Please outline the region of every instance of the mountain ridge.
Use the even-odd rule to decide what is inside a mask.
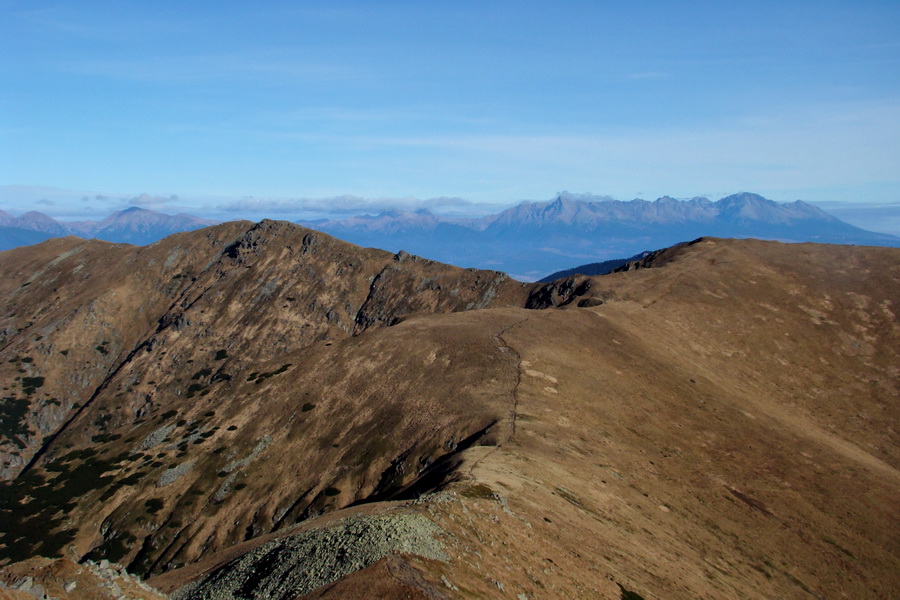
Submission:
[[[74,560],[115,561],[177,598],[212,598],[227,593],[250,598],[359,597],[381,586],[426,597],[591,597],[619,600],[624,590],[646,597],[829,597],[842,591],[854,596],[884,597],[898,582],[894,546],[900,453],[892,433],[896,418],[898,328],[892,305],[900,275],[896,249],[703,238],[651,253],[624,271],[600,277],[571,277],[547,285],[521,284],[497,272],[460,269],[404,253],[363,249],[287,222],[233,223],[176,235],[144,248],[68,237],[0,254],[0,370],[8,388],[2,414],[6,481],[0,484],[0,553],[5,561],[63,554]]]
[[[640,200],[621,201],[599,196],[562,192],[551,201],[525,202],[485,217],[450,217],[437,215],[425,208],[417,210],[390,210],[338,219],[301,220],[297,223],[367,247],[376,247],[395,253],[402,250],[458,266],[505,271],[522,280],[546,279],[546,273],[569,269],[574,265],[612,260],[703,236],[770,239],[778,241],[900,246],[900,238],[856,228],[803,201],[776,203],[757,194],[743,192],[712,201],[702,196],[680,201],[666,195],[653,201]],[[19,217],[0,213],[0,225],[7,234],[0,241],[0,250],[61,235],[73,235],[143,245],[175,232],[193,230],[216,222],[183,214],[169,215],[134,207],[114,213],[103,220],[61,223],[35,210]]]
[[[474,267],[499,269],[526,279],[537,279],[591,259],[598,262],[634,255],[649,248],[659,248],[702,236],[771,239],[780,241],[899,246],[900,238],[863,230],[848,224],[803,201],[780,204],[753,193],[744,192],[727,196],[714,202],[700,196],[684,201],[665,196],[653,201],[640,200],[622,201],[563,192],[551,201],[523,203],[492,215],[476,219],[458,219],[422,213],[397,212],[343,219],[300,223],[359,244],[394,249],[402,248],[446,262]]]
[[[420,597],[590,597],[619,600],[624,592],[677,600],[700,597],[887,597],[898,583],[893,500],[900,491],[900,451],[895,440],[899,328],[893,306],[900,274],[897,249],[703,238],[651,253],[623,271],[600,277],[575,276],[545,285],[519,283],[498,272],[461,269],[403,253],[361,248],[288,222],[232,223],[174,235],[144,248],[68,237],[0,254],[0,373],[7,384],[0,418],[5,481],[0,486],[0,562],[27,561],[0,567],[0,579],[19,576],[38,555],[116,562],[177,598],[213,598],[229,593],[248,598],[359,597],[381,585]]]
[[[99,221],[82,221],[62,222],[38,211],[29,211],[17,217],[0,210],[0,226],[21,231],[34,232],[30,234],[19,233],[26,239],[45,239],[73,235],[87,239],[94,238],[119,243],[127,243],[142,245],[154,242],[174,233],[193,230],[218,224],[216,220],[199,218],[185,213],[170,215],[138,207],[131,207],[115,212]],[[0,251],[14,248],[20,245],[16,239],[8,238],[0,242]]]
[[[629,263],[637,261],[647,257],[651,252],[646,251],[627,258],[616,259],[595,263],[590,263],[555,272],[539,280],[540,283],[549,283],[561,279],[577,275],[597,276],[608,274]]]

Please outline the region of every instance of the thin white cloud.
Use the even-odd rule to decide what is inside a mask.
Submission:
[[[315,198],[283,199],[261,198],[248,197],[218,205],[216,209],[227,213],[250,214],[266,213],[276,215],[343,214],[375,213],[391,210],[412,211],[422,209],[435,209],[462,208],[472,206],[472,203],[458,197],[440,197],[421,200],[412,197],[400,198],[366,198],[349,195]]]
[[[161,196],[157,196],[144,193],[134,197],[121,200],[121,202],[130,206],[134,206],[153,209],[157,209],[163,207],[179,202],[179,197],[176,195],[171,195],[167,197]]]
[[[288,111],[263,113],[261,118],[279,130],[283,130],[292,126],[326,122],[356,125],[364,123],[372,124],[409,123],[420,125],[426,121],[485,127],[492,124],[493,120],[485,116],[478,116],[476,108],[466,107],[461,111],[459,105],[419,104],[411,104],[387,107],[308,106]]]
[[[822,107],[774,115],[757,115],[697,129],[678,128],[616,131],[605,133],[507,135],[503,134],[477,134],[416,136],[317,136],[331,144],[378,149],[400,148],[419,149],[405,168],[438,174],[446,171],[449,163],[471,175],[497,181],[516,177],[520,197],[531,193],[525,190],[545,189],[548,183],[579,189],[593,189],[626,198],[638,184],[651,195],[691,196],[699,189],[728,190],[797,190],[864,185],[871,182],[891,182],[900,190],[895,158],[900,155],[900,101],[880,103]]]
[[[40,186],[14,185],[0,185],[0,206],[20,212],[24,212],[39,206],[51,216],[63,219],[105,217],[112,212],[135,206],[158,211],[197,211],[198,206],[176,195],[130,194],[112,194],[80,191]]]
[[[900,236],[900,201],[875,203],[875,202],[824,201],[813,203],[827,212],[840,219],[864,229]]]

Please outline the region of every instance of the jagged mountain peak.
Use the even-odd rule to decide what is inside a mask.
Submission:
[[[436,215],[426,208],[415,210],[396,209],[368,215],[301,223],[365,246],[373,246],[394,252],[401,249],[460,266],[502,270],[525,280],[539,279],[546,274],[588,262],[601,262],[633,255],[648,248],[660,247],[703,236],[737,237],[865,245],[899,245],[900,239],[894,236],[865,231],[841,221],[805,202],[778,203],[751,192],[734,194],[713,202],[701,196],[682,201],[667,195],[652,201],[637,199],[622,202],[607,197],[562,191],[547,202],[525,202],[495,214],[478,218],[459,218]],[[69,234],[144,245],[171,233],[196,229],[212,223],[182,214],[170,216],[135,207],[108,217],[102,224],[93,221],[53,225],[45,220],[27,225],[42,232],[9,232],[0,238],[0,248],[8,248],[53,236]],[[4,226],[17,227],[15,218]]]
[[[623,221],[653,223],[675,223],[694,220],[707,221],[718,218],[725,219],[753,219],[761,222],[782,223],[803,213],[810,218],[826,215],[823,211],[806,211],[807,204],[780,204],[755,193],[744,192],[728,196],[716,202],[700,197],[695,197],[685,201],[665,195],[653,201],[638,199],[624,202],[602,197],[578,195],[562,192],[552,201],[523,203],[500,213],[500,218],[493,220],[494,226],[521,226],[525,224],[535,224],[543,226],[562,223],[588,227],[599,222]]]
[[[820,208],[810,204],[801,200],[796,200],[792,202],[782,205],[787,209],[792,211],[807,218],[833,222],[841,222],[838,218],[829,214]]]
[[[777,203],[758,194],[744,192],[713,201],[705,197],[694,197],[684,201],[665,195],[654,201],[639,199],[621,201],[602,196],[579,194],[562,191],[550,200],[538,202],[524,202],[495,214],[476,219],[458,219],[431,215],[419,220],[407,214],[307,223],[311,227],[329,232],[354,242],[393,250],[401,248],[457,265],[504,270],[524,279],[540,279],[548,273],[570,268],[574,265],[618,259],[655,247],[661,247],[704,236],[731,237],[753,237],[786,241],[810,241],[845,244],[900,245],[898,237],[865,231],[845,223],[806,203]]]
[[[543,214],[549,219],[563,222],[570,223],[577,218],[577,213],[588,206],[586,202],[572,198],[567,193],[562,193],[543,210]]]
[[[754,221],[771,224],[785,224],[800,220],[817,220],[827,223],[836,223],[838,220],[819,209],[801,201],[780,204],[757,194],[744,192],[726,197],[713,204],[718,209],[720,217],[739,222]]]

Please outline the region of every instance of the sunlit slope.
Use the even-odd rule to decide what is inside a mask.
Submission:
[[[15,559],[50,552],[120,561],[161,589],[200,599],[243,590],[241,597],[364,597],[372,590],[423,597],[620,597],[629,591],[645,598],[889,597],[900,584],[897,495],[900,489],[897,391],[900,335],[894,314],[900,290],[900,258],[894,249],[704,239],[653,254],[623,273],[526,287],[495,273],[461,270],[408,256],[362,250],[290,225],[266,224],[239,231],[189,277],[189,284],[106,373],[93,393],[44,444],[32,465],[4,488],[4,556]],[[28,339],[13,335],[19,359],[8,368],[39,369],[39,352],[22,353]]]

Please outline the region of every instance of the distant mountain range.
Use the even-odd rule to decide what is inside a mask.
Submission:
[[[578,264],[618,259],[704,236],[769,239],[790,242],[810,242],[900,247],[900,237],[867,231],[851,225],[805,202],[778,203],[752,193],[740,193],[714,201],[699,197],[684,201],[665,196],[654,201],[637,200],[623,201],[563,193],[552,201],[521,204],[496,214],[477,219],[448,218],[435,215],[426,210],[411,212],[389,211],[373,216],[359,216],[338,220],[299,221],[304,225],[360,245],[376,247],[395,252],[401,249],[433,259],[462,266],[502,270],[519,278],[532,279]]]
[[[115,213],[100,221],[60,222],[41,212],[31,211],[16,217],[0,210],[0,250],[7,250],[19,246],[37,243],[50,238],[72,235],[87,238],[94,238],[113,242],[143,245],[151,243],[174,233],[194,230],[216,224],[220,221],[200,218],[185,214],[168,215],[154,211],[136,207],[132,207]]]
[[[482,218],[455,218],[438,216],[425,209],[416,211],[391,211],[336,220],[297,221],[303,225],[362,246],[410,253],[459,266],[504,271],[519,279],[536,280],[577,265],[578,272],[598,274],[595,263],[622,262],[627,257],[705,236],[881,246],[900,246],[900,238],[855,227],[803,201],[781,204],[752,193],[740,193],[714,201],[699,197],[684,201],[665,196],[654,201],[617,201],[595,196],[561,193],[553,201],[524,203]],[[0,210],[0,251],[49,239],[69,235],[142,245],[150,243],[174,233],[198,229],[218,222],[185,214],[170,215],[135,207],[117,212],[102,221],[61,222],[34,210],[16,218]]]

